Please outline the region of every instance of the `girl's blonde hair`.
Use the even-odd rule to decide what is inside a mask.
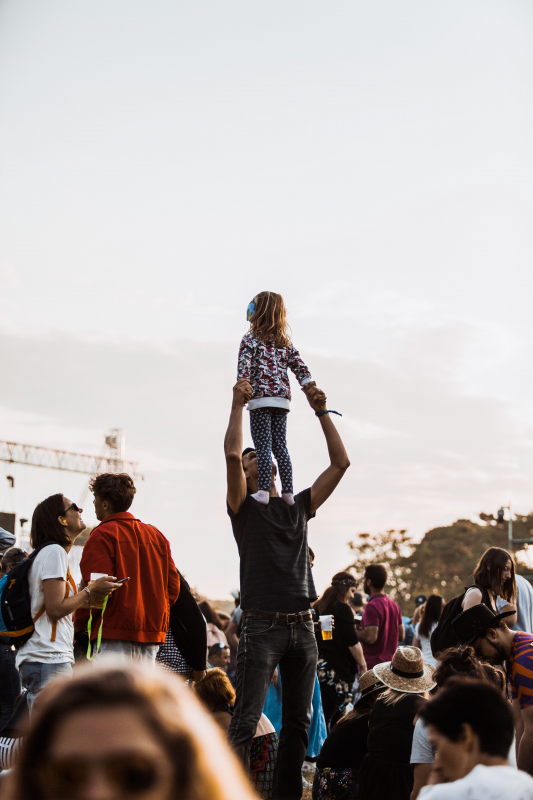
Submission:
[[[410,692],[403,692],[390,688],[379,695],[379,699],[386,705],[391,706],[395,705],[407,696],[412,696],[413,694],[424,699],[429,699],[430,696],[428,692],[420,692],[416,693]]]
[[[223,739],[218,728],[205,712],[189,690],[177,676],[135,665],[126,667],[104,659],[104,663],[78,668],[71,680],[58,679],[47,685],[40,695],[32,720],[32,725],[21,749],[18,761],[11,775],[6,797],[18,800],[44,800],[49,797],[43,785],[43,772],[51,753],[57,732],[70,716],[84,710],[122,708],[135,711],[151,731],[154,738],[163,748],[174,767],[173,795],[181,800],[253,800],[255,795],[249,787],[235,757]]]
[[[289,326],[286,317],[286,310],[282,295],[264,290],[254,297],[254,312],[250,322],[250,330],[258,338],[267,344],[272,344],[276,347],[286,347],[290,345]]]

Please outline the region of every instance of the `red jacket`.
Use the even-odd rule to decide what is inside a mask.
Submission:
[[[81,573],[85,584],[89,582],[91,573],[103,573],[120,579],[126,577],[131,578],[109,597],[104,616],[102,638],[151,643],[164,643],[169,624],[169,607],[175,603],[180,591],[180,578],[170,553],[169,541],[154,527],[143,523],[127,511],[109,516],[92,531],[84,549],[80,565]],[[80,609],[75,614],[74,622],[77,628],[85,628],[90,612]],[[93,611],[91,638],[96,638],[100,623],[100,612]]]

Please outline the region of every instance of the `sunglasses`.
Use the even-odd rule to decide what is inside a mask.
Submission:
[[[65,517],[67,513],[72,509],[81,514],[83,511],[83,509],[78,507],[77,504],[73,503],[72,505],[67,508],[61,516]]]
[[[104,775],[115,791],[123,797],[140,797],[156,788],[169,773],[172,768],[169,764],[146,757],[129,755],[111,756],[97,762],[98,768]],[[80,790],[84,791],[95,768],[95,762],[76,758],[62,759],[48,763],[43,767],[42,774],[50,797],[64,798],[68,797],[75,798]]]

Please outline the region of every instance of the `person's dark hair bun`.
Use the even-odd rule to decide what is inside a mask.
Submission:
[[[434,678],[440,688],[446,681],[455,676],[467,677],[478,680],[486,680],[486,676],[482,665],[476,656],[473,647],[466,647],[462,648],[449,648],[440,654],[440,662],[434,673]]]

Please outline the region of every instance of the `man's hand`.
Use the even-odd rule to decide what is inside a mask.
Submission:
[[[248,380],[244,379],[239,379],[233,388],[233,407],[242,408],[252,398],[253,392],[251,385]]]
[[[326,410],[326,404],[327,398],[324,392],[317,387],[315,382],[311,382],[301,389],[303,390],[311,407],[315,412],[319,411]]]

